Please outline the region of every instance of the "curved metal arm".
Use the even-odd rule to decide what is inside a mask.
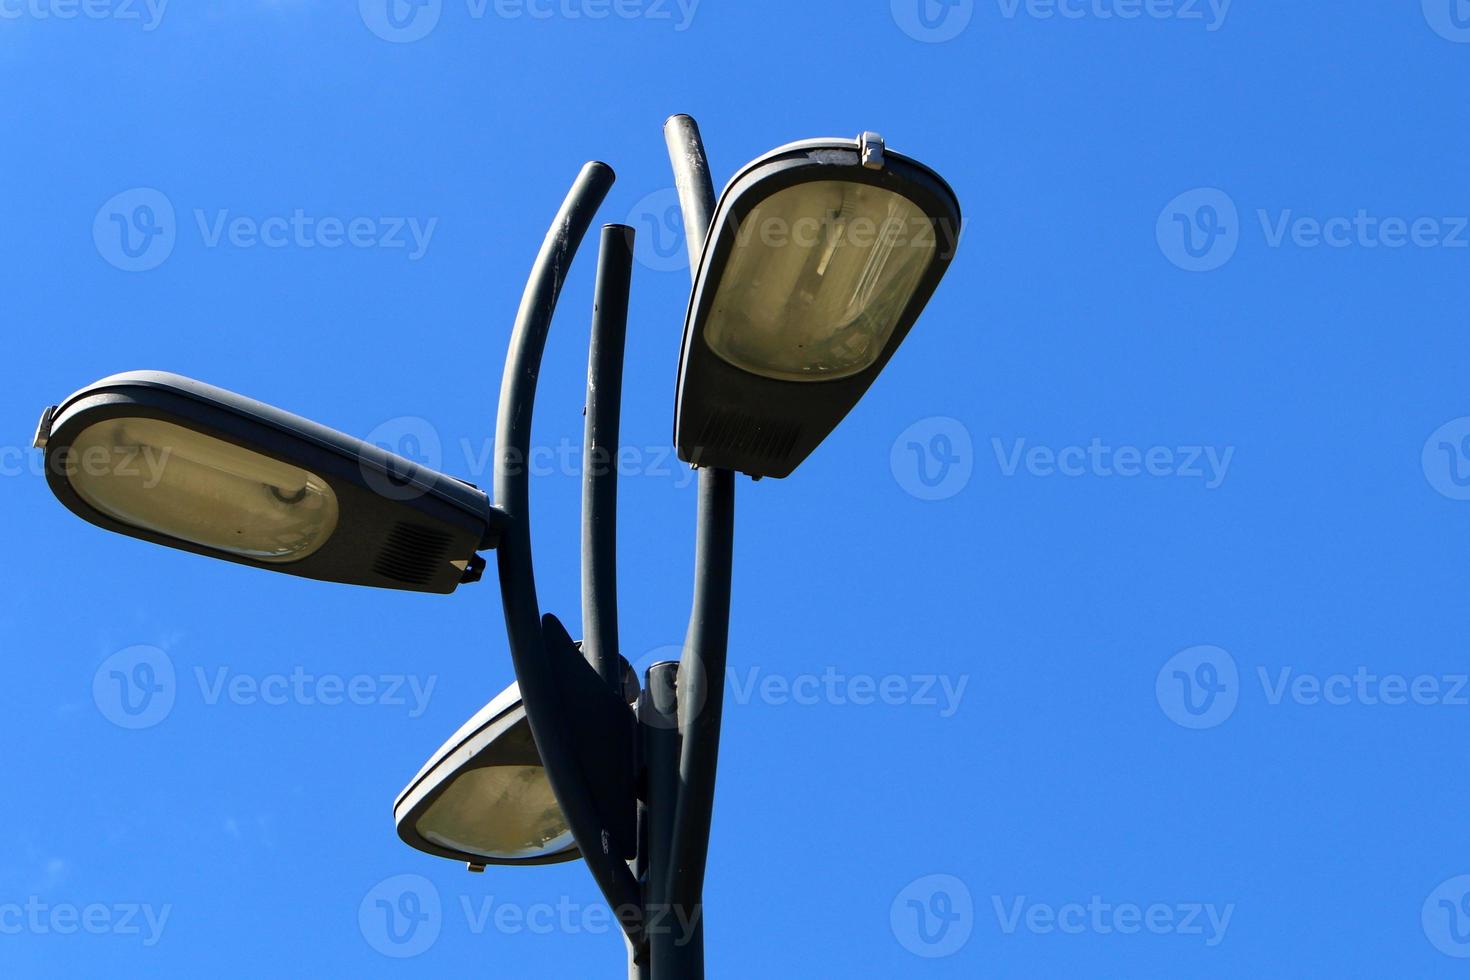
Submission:
[[[681,791],[677,805],[667,893],[673,907],[691,909],[701,904],[712,817],[726,669],[733,552],[734,474],[727,470],[703,468],[699,472],[696,560],[693,606],[678,674]],[[698,127],[688,115],[675,115],[665,124],[665,136],[684,218],[692,277],[696,277],[715,205],[714,192]]]
[[[616,177],[604,163],[585,164],[542,244],[521,303],[507,356],[498,415],[494,481],[496,505],[511,519],[496,554],[510,650],[531,730],[553,791],[585,861],[632,942],[641,942],[643,930],[639,886],[621,857],[607,848],[601,823],[570,740],[571,728],[546,648],[535,585],[530,536],[528,468],[534,398],[543,350],[557,301],[571,261],[597,210]]]

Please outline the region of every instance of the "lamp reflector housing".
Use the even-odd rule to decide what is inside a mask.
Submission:
[[[109,530],[181,550],[308,578],[391,589],[449,594],[462,582],[478,580],[486,562],[477,552],[497,545],[505,519],[478,488],[316,423],[222,389],[164,372],[133,372],[102,379],[44,413],[36,438],[45,450],[47,483],[61,502],[83,519]]]
[[[581,855],[554,796],[531,733],[518,686],[513,683],[466,723],[434,753],[394,803],[394,816],[399,838],[420,851],[476,865],[540,865],[576,860]]]
[[[695,465],[736,470],[755,477],[786,477],[817,447],[866,392],[914,324],[947,270],[958,243],[962,215],[955,194],[936,173],[914,160],[886,150],[878,137],[867,133],[860,140],[814,139],[777,149],[744,168],[721,195],[701,257],[686,322],[678,382],[675,439],[680,459]]]

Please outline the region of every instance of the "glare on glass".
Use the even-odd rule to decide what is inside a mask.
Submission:
[[[741,223],[705,328],[709,348],[734,366],[770,378],[801,381],[839,379],[865,371],[882,354],[918,284],[934,259],[937,245],[933,222],[919,206],[900,194],[866,184],[829,180],[798,184],[775,193],[755,207]]]
[[[507,860],[534,858],[562,852],[574,846],[574,841],[552,791],[544,769],[538,766],[506,765],[467,770],[458,776],[416,821],[418,833],[433,844],[466,853]]]
[[[266,562],[285,563],[303,559],[322,546],[336,527],[339,509],[333,489],[314,474],[228,442],[165,421],[148,418],[118,418],[95,423],[78,434],[69,449],[67,475],[78,495],[96,510],[123,523],[204,546]]]

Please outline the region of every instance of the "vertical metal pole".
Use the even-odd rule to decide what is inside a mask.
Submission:
[[[703,972],[703,887],[709,846],[726,669],[733,550],[734,474],[726,470],[703,468],[699,470],[698,528],[693,606],[677,680],[679,733],[679,790],[666,883],[668,906],[683,910],[693,932],[682,954],[686,964],[696,962],[700,977]],[[684,218],[692,278],[696,277],[715,205],[713,187],[700,133],[693,118],[677,114],[665,124],[665,136]]]
[[[701,908],[714,800],[726,668],[733,553],[734,474],[727,470],[704,469],[700,470],[694,601],[679,670],[680,794],[673,846],[670,889],[674,903]]]
[[[584,446],[581,544],[583,653],[609,686],[620,693],[623,685],[618,635],[616,564],[617,461],[619,446],[620,408],[628,307],[633,258],[634,228],[612,224],[602,228],[589,353]]]
[[[680,787],[678,767],[679,746],[677,678],[680,664],[665,661],[649,668],[640,705],[640,725],[647,768],[647,882],[645,890],[644,921],[651,980],[699,980],[703,977],[702,930],[696,931],[698,920],[691,909],[678,907],[668,888],[672,840]]]
[[[640,795],[637,807],[637,850],[635,859],[628,864],[639,885],[645,888],[648,880],[649,837],[648,832],[649,812],[646,788]],[[628,952],[628,980],[651,980],[652,974],[651,950],[645,934],[637,943],[624,933]],[[646,739],[644,734],[645,716],[652,709],[643,707],[643,701],[649,697],[646,690],[641,696],[637,711],[640,724],[638,737],[640,761],[646,756]],[[646,904],[646,893],[643,899]]]

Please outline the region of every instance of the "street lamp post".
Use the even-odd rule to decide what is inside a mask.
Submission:
[[[811,453],[864,393],[907,334],[940,281],[957,246],[960,215],[954,194],[934,171],[888,150],[877,134],[788,144],[745,167],[716,202],[698,127],[688,116],[674,116],[664,127],[686,231],[693,282],[678,375],[675,439],[680,458],[699,469],[693,602],[682,658],[649,666],[641,686],[619,649],[616,588],[616,460],[634,229],[614,224],[602,229],[589,356],[582,506],[582,643],[538,602],[531,549],[528,466],[534,400],[547,333],[571,262],[615,176],[608,166],[589,162],[580,173],[541,245],[514,324],[500,394],[492,499],[479,489],[278,409],[175,375],[139,371],[99,381],[44,412],[35,442],[45,449],[48,484],[66,507],[98,526],[163,545],[266,569],[344,583],[444,593],[482,576],[485,550],[495,550],[515,684],[491,701],[435,752],[394,803],[399,837],[420,851],[465,862],[471,870],[583,859],[625,931],[629,977],[656,980],[704,976],[703,900],[722,714],[731,592],[735,473],[783,478]],[[158,459],[156,482],[141,482],[114,463],[152,452]]]

